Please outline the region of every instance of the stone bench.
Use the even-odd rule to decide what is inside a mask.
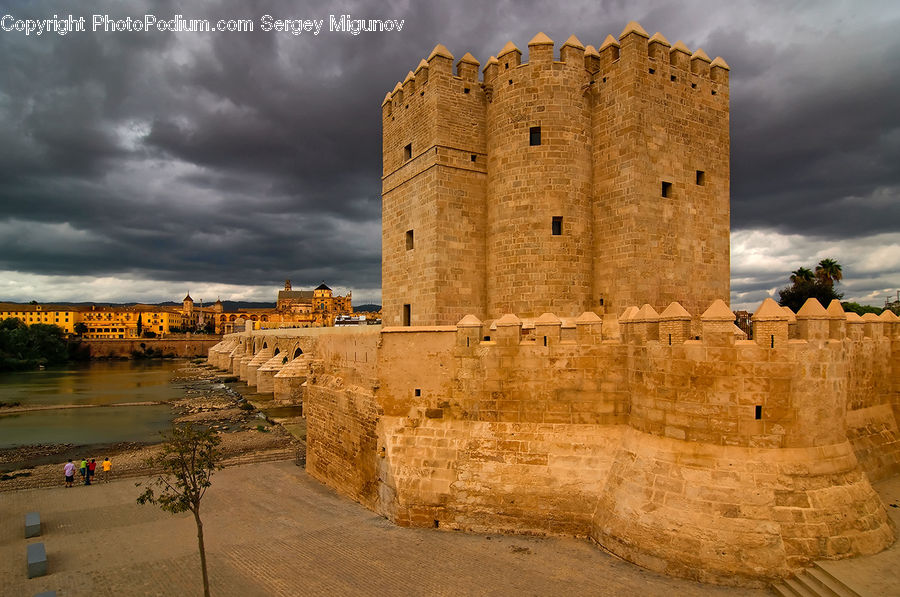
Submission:
[[[25,538],[30,538],[38,536],[41,534],[41,522],[39,512],[28,512],[25,516]]]
[[[48,563],[45,548],[43,543],[32,543],[27,546],[27,564],[28,578],[33,578],[46,575],[48,571]]]

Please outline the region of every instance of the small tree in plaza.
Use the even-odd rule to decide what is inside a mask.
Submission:
[[[205,597],[210,596],[202,522],[200,516],[201,501],[211,483],[211,475],[222,467],[220,463],[222,455],[218,448],[221,440],[211,429],[186,423],[173,426],[172,430],[163,435],[162,453],[147,460],[148,467],[162,470],[147,485],[146,490],[136,499],[139,504],[153,504],[168,512],[175,514],[189,511],[193,514],[196,525]]]

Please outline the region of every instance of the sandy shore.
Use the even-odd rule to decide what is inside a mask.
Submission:
[[[218,431],[222,439],[220,447],[227,465],[295,457],[298,452],[303,453],[305,446],[280,427],[258,417],[258,411],[251,409],[241,396],[222,383],[222,374],[203,365],[191,364],[177,371],[171,382],[183,389],[182,398],[170,403],[176,412],[175,422],[192,421],[209,425]],[[125,442],[123,443],[76,446],[70,444],[24,446],[0,450],[0,492],[29,488],[63,485],[63,466],[68,459],[94,458],[99,462],[108,457],[112,461],[114,478],[147,475],[146,460],[160,449],[158,444]]]

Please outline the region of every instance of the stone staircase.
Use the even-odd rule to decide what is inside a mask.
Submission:
[[[818,563],[814,563],[812,567],[807,569],[796,575],[772,585],[773,592],[783,597],[868,597],[868,594],[860,594],[848,586]]]
[[[296,461],[298,458],[298,449],[295,447],[279,448],[247,454],[228,457],[223,459],[221,464],[226,467],[275,461],[290,460]],[[305,449],[303,454],[305,462]]]

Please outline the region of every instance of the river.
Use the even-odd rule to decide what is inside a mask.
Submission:
[[[33,444],[63,444],[86,445],[131,441],[140,442],[159,440],[159,431],[169,428],[174,414],[168,404],[131,405],[135,403],[166,402],[180,397],[184,391],[170,383],[175,371],[185,365],[184,360],[93,361],[35,371],[0,373],[0,402],[8,404],[18,402],[23,407],[49,408],[15,413],[11,408],[0,408],[0,449]]]

